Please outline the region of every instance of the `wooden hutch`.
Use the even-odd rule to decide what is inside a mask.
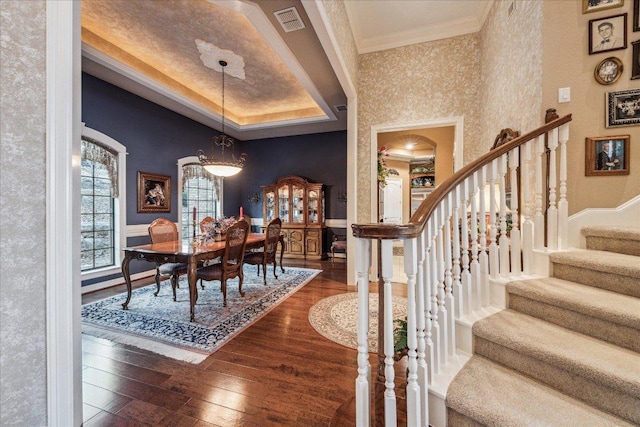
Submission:
[[[325,221],[323,183],[311,183],[299,176],[288,175],[280,178],[270,185],[262,186],[263,192],[263,223],[262,232],[270,221],[277,217],[281,218],[285,244],[284,257],[318,260],[324,258],[323,245],[326,228]]]

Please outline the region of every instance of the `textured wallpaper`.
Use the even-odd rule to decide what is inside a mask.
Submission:
[[[486,20],[480,35],[481,70],[480,74],[481,136],[481,144],[476,146],[471,158],[475,158],[487,151],[500,130],[508,127],[525,133],[539,127],[544,121],[544,111],[542,107],[542,0],[520,0],[515,3],[515,10],[509,18],[508,9],[510,2],[500,1],[495,2]]]
[[[45,1],[1,0],[0,5],[0,82],[2,89],[0,93],[0,162],[0,412],[0,426],[42,426],[47,424],[46,372],[45,279],[45,34]]]
[[[477,156],[477,150],[472,148],[478,144],[480,124],[478,103],[480,90],[480,73],[479,34],[474,34],[361,55],[359,59],[358,108],[358,179],[357,222],[370,223],[371,197],[376,197],[377,183],[370,180],[371,127],[375,125],[418,122],[464,115],[464,164]]]

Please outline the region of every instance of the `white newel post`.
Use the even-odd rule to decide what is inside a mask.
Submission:
[[[357,359],[358,367],[358,375],[355,382],[356,404],[356,426],[370,426],[370,367],[368,355],[369,304],[369,272],[371,260],[371,243],[369,239],[356,238],[356,266],[358,293],[358,316],[357,329],[358,355]]]

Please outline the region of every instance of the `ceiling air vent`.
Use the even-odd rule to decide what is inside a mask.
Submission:
[[[289,8],[274,12],[274,14],[281,25],[285,32],[290,32],[306,28],[302,20],[295,7],[291,7]]]
[[[340,104],[342,105],[338,105],[334,106],[337,112],[342,112],[347,111],[347,105],[345,104]]]

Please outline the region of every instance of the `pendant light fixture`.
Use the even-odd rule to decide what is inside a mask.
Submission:
[[[198,150],[197,155],[203,168],[214,175],[222,177],[227,177],[235,175],[242,170],[246,161],[246,154],[244,153],[236,160],[232,150],[235,142],[233,138],[225,134],[225,95],[224,91],[225,67],[228,65],[226,61],[220,59],[219,63],[222,68],[222,134],[212,138],[212,153],[211,157],[207,157],[203,150]],[[231,148],[231,160],[225,159],[225,148]],[[214,155],[217,146],[220,146],[220,156],[216,158]]]

